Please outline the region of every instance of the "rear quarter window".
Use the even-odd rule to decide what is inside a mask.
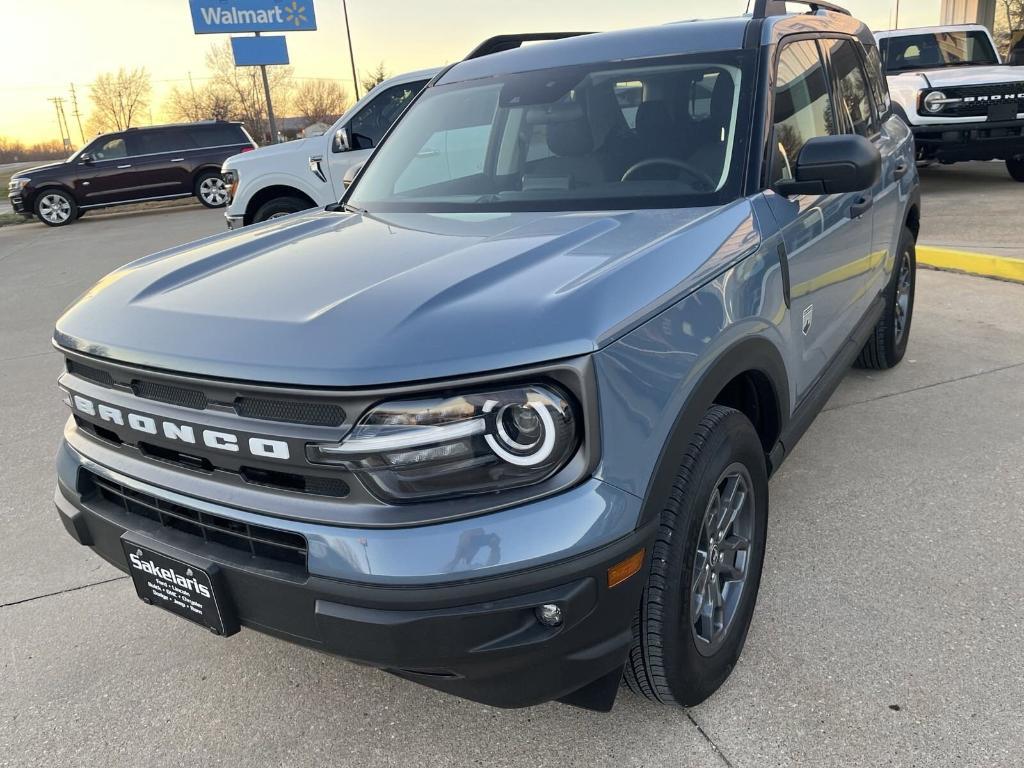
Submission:
[[[230,124],[216,124],[214,125],[198,126],[187,129],[188,133],[198,146],[203,147],[232,146],[250,143],[240,125]]]

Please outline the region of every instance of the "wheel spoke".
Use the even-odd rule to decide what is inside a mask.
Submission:
[[[720,543],[719,548],[726,552],[748,551],[751,542],[745,537],[733,534],[727,537]]]
[[[717,525],[717,533],[721,539],[726,535],[746,500],[746,486],[737,474],[726,479],[723,497],[723,514]]]

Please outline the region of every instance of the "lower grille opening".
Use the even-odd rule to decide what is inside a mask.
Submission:
[[[146,518],[164,526],[201,539],[205,542],[218,544],[253,556],[306,569],[307,543],[304,537],[298,534],[243,522],[186,507],[130,488],[91,473],[87,473],[98,498],[122,509],[129,514]]]
[[[244,480],[249,483],[274,488],[310,494],[343,498],[349,495],[349,486],[339,478],[330,478],[314,476],[306,476],[250,467],[241,467],[240,474]]]

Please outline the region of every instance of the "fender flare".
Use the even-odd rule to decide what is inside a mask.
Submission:
[[[789,385],[787,370],[780,351],[770,340],[760,337],[747,337],[730,346],[699,378],[676,417],[669,435],[662,448],[646,491],[637,527],[641,528],[664,509],[672,490],[673,484],[686,448],[700,421],[725,386],[737,376],[750,370],[764,375],[774,391],[779,417],[779,435],[784,434],[790,416]],[[765,460],[770,475],[773,463],[766,451]]]

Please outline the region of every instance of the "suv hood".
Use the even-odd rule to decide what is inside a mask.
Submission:
[[[745,199],[720,208],[589,213],[407,214],[379,217],[321,211],[298,214],[154,254],[111,273],[78,300],[58,321],[54,337],[57,346],[137,365],[227,379],[310,386],[356,387],[441,378],[510,368],[588,353],[611,341],[753,251],[759,243],[750,204]]]
[[[305,153],[309,148],[309,144],[321,140],[321,136],[293,140],[276,144],[267,145],[242,153],[230,156],[222,165],[223,169],[235,168],[254,162],[258,163],[263,161],[281,156],[288,156]]]
[[[30,177],[35,176],[52,171],[58,171],[65,168],[67,164],[64,160],[59,162],[42,165],[20,170],[12,173],[11,178],[22,177]]]
[[[889,76],[893,78],[922,78],[926,81],[923,85],[935,88],[958,86],[993,84],[1020,81],[1024,82],[1024,67],[1014,67],[1003,65],[979,65],[973,66],[943,67],[934,69],[916,70]]]

